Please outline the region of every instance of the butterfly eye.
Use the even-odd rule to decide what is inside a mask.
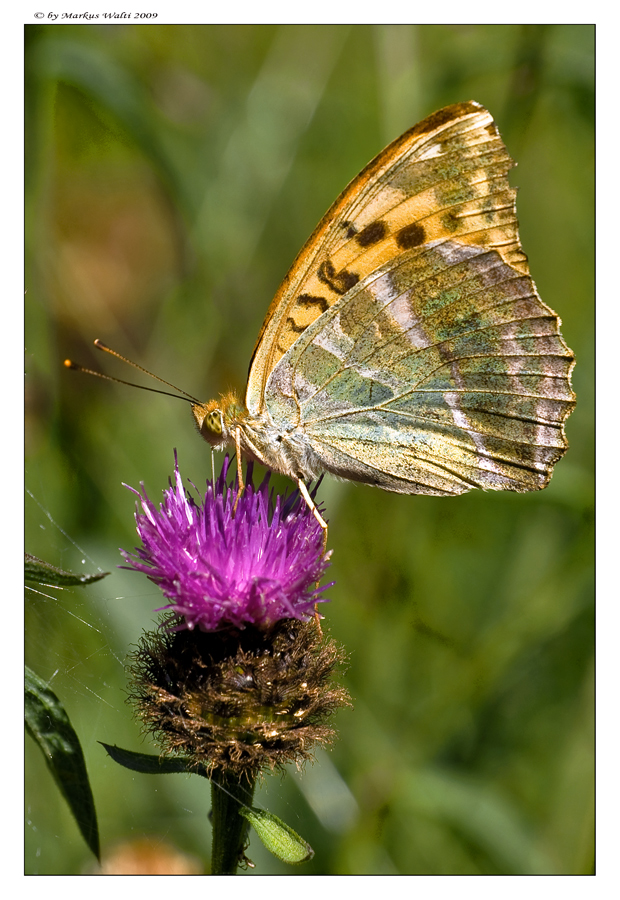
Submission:
[[[197,426],[202,437],[214,447],[219,447],[227,441],[227,427],[225,423],[222,405],[220,401],[212,400],[207,403],[196,403],[192,405],[192,411]]]
[[[223,430],[222,425],[222,418],[220,410],[215,409],[206,415],[202,428],[208,431],[215,435],[221,435]]]

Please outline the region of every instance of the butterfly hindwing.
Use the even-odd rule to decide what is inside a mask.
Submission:
[[[574,359],[560,336],[558,317],[541,302],[529,277],[506,263],[498,251],[447,240],[438,240],[395,256],[344,295],[322,316],[313,323],[279,361],[266,384],[265,403],[276,426],[296,420],[324,469],[391,490],[410,493],[455,494],[476,487],[525,491],[545,487],[553,465],[566,449],[562,423],[574,404],[569,378]]]

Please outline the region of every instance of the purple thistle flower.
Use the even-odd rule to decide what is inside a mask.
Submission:
[[[215,631],[232,626],[241,628],[250,625],[265,629],[281,619],[293,618],[307,621],[314,613],[314,605],[327,599],[319,595],[331,584],[316,588],[328,565],[329,554],[323,555],[323,531],[312,512],[297,492],[285,497],[268,493],[269,473],[257,489],[251,484],[251,466],[248,467],[248,483],[233,516],[236,487],[225,482],[230,460],[225,458],[221,473],[214,483],[208,481],[204,501],[198,504],[184,491],[175,454],[175,482],[164,491],[164,502],[158,507],[148,499],[143,484],[141,493],[130,488],[139,498],[142,510],[136,505],[137,530],[143,544],[133,555],[120,549],[130,568],[143,572],[161,588],[169,603],[160,609],[172,609],[176,620],[174,627]]]

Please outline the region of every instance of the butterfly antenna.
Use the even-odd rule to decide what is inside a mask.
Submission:
[[[68,368],[98,377],[102,379],[148,391],[162,394],[196,404],[201,403],[196,398],[174,385],[168,382],[136,363],[126,358],[106,345],[98,339],[93,342],[97,348],[103,351],[107,352],[158,381],[179,392],[176,394],[127,381],[92,370],[85,367],[68,359],[64,361],[64,365]]]
[[[164,384],[183,395],[194,403],[201,403],[196,398],[169,382],[154,374],[145,368],[123,356],[110,348],[98,339],[95,339],[94,344],[97,348],[110,354],[139,370],[148,376]]]

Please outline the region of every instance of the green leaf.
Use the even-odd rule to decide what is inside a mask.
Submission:
[[[291,828],[274,815],[264,810],[246,806],[237,801],[239,814],[251,824],[268,850],[281,860],[290,864],[297,864],[310,860],[314,855],[312,848]],[[191,759],[183,757],[161,757],[156,755],[134,752],[100,742],[113,760],[128,769],[145,774],[155,775],[183,773],[200,775],[209,778],[205,768],[192,763]]]
[[[87,585],[106,577],[109,573],[100,573],[92,575],[77,575],[54,566],[26,552],[25,557],[25,577],[26,581],[42,584],[58,586],[74,586]]]
[[[55,781],[66,801],[87,844],[99,860],[99,838],[95,806],[80,742],[60,701],[51,689],[36,674],[26,667],[25,674],[25,721],[27,730],[40,747]]]
[[[200,775],[204,777],[208,777],[204,768],[193,764],[189,758],[181,757],[166,757],[149,754],[145,754],[127,750],[100,742],[112,759],[119,764],[131,770],[145,774],[155,775],[184,773]]]
[[[239,814],[248,820],[268,850],[279,859],[290,864],[297,864],[305,862],[313,858],[315,851],[296,832],[277,817],[265,810],[244,806],[240,806]]]
[[[284,862],[293,864],[305,862],[314,856],[314,851],[308,843],[280,819],[266,810],[244,805],[237,800],[239,815],[243,816],[252,826],[267,849]],[[135,772],[140,772],[144,775],[173,775],[184,772],[190,775],[202,775],[204,779],[209,777],[204,766],[195,766],[189,757],[176,757],[156,756],[150,753],[139,753],[99,741],[112,759],[120,765]]]

